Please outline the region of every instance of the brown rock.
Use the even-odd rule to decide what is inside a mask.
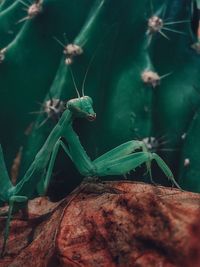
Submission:
[[[25,221],[19,218],[12,220],[11,231],[5,257],[0,262],[0,267],[46,267],[61,267],[82,266],[86,267],[107,266],[112,267],[116,266],[125,267],[165,267],[200,267],[200,226],[199,222],[200,208],[200,195],[188,192],[184,192],[174,189],[131,182],[108,182],[103,184],[99,183],[83,184],[64,200],[59,203],[51,203],[46,199],[37,199],[30,203],[29,212],[29,220]],[[0,222],[0,231],[2,234],[4,218]]]

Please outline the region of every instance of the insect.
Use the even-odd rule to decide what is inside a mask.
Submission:
[[[44,195],[49,184],[54,164],[59,147],[61,146],[72,161],[80,173],[82,175],[86,177],[100,177],[110,175],[123,175],[145,163],[149,172],[151,171],[151,161],[155,160],[166,176],[178,187],[179,187],[175,180],[171,171],[164,161],[156,154],[148,152],[148,149],[144,142],[136,140],[129,141],[115,148],[92,161],[87,154],[81,144],[78,136],[74,130],[73,131],[72,123],[75,118],[84,118],[90,121],[94,121],[96,118],[96,114],[93,109],[93,102],[90,97],[84,95],[84,87],[82,90],[83,96],[78,95],[78,97],[70,100],[66,103],[66,108],[58,122],[52,130],[44,144],[37,154],[34,160],[22,179],[17,185],[13,186],[7,172],[3,156],[2,148],[0,148],[0,185],[1,189],[0,194],[0,199],[9,204],[9,208],[4,235],[4,242],[2,250],[2,255],[4,255],[6,244],[9,234],[9,227],[12,214],[15,209],[15,204],[19,203],[23,204],[27,203],[28,199],[32,198],[38,183],[40,183],[40,188]],[[138,152],[134,152],[137,150],[142,150]]]

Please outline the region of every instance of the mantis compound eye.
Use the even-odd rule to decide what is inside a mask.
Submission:
[[[92,122],[93,121],[96,119],[96,114],[90,114],[87,116],[87,120]]]

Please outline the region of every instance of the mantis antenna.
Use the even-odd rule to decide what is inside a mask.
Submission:
[[[84,96],[85,86],[85,84],[87,77],[89,71],[92,63],[100,46],[102,43],[96,48],[96,49],[89,63],[85,74],[84,77],[82,85],[82,89],[81,90],[82,96]],[[74,86],[78,96],[78,98],[80,98],[80,94],[77,88],[77,87],[74,77],[71,67],[69,66],[70,71],[72,78]],[[53,35],[53,39],[60,45],[64,48],[65,48],[65,45],[58,39],[54,36]],[[66,42],[69,43],[68,39],[65,32],[63,35],[63,36]],[[84,43],[80,46],[84,46],[87,43],[88,39],[86,39]]]
[[[74,87],[78,96],[78,98],[80,98],[80,94],[77,88],[77,87],[74,77],[71,67],[69,65],[69,68],[72,79]],[[65,45],[58,39],[54,36],[53,35],[53,39],[64,48],[65,48]],[[66,39],[66,34],[64,34],[64,38]]]
[[[80,98],[80,94],[77,88],[77,87],[73,73],[73,72],[70,66],[69,67],[69,68],[72,79],[74,86],[75,89],[78,96],[78,98]]]
[[[85,86],[86,79],[92,63],[100,46],[102,45],[102,41],[98,46],[94,52],[93,56],[91,57],[93,58],[91,58],[86,71],[83,81],[82,86],[82,96],[84,96]],[[107,33],[105,37],[103,40],[105,40],[105,39],[107,35]]]
[[[94,53],[92,57],[93,58],[91,58],[86,71],[83,81],[82,86],[82,96],[84,96],[85,86],[86,79],[89,71],[92,63],[96,55],[97,51],[99,47],[98,47]]]

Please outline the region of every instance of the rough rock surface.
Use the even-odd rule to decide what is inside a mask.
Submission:
[[[4,258],[0,260],[0,267],[27,267],[64,267],[79,266],[90,267],[107,266],[112,267],[116,266],[125,267],[160,267],[164,266],[169,267],[200,267],[200,195],[188,192],[184,192],[174,189],[131,182],[108,182],[103,184],[99,183],[83,184],[73,192],[70,196],[58,203],[51,203],[45,198],[40,198],[29,202],[29,221],[23,220],[18,213],[11,223],[11,231]],[[0,246],[2,245],[2,235],[6,218],[1,218],[0,223],[1,241]]]

